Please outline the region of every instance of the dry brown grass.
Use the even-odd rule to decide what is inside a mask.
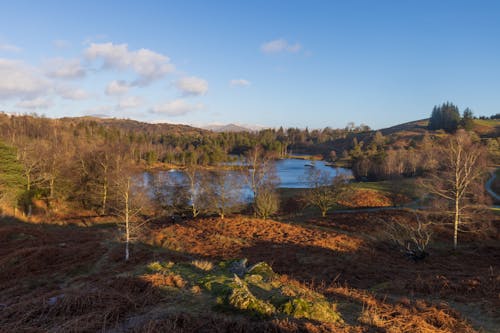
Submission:
[[[102,228],[84,228],[11,223],[0,223],[0,331],[10,332],[25,331],[81,332],[98,331],[114,328],[119,332],[125,330],[136,332],[197,332],[202,329],[207,332],[465,332],[476,331],[453,304],[478,304],[479,314],[475,315],[476,329],[490,319],[490,328],[495,326],[500,316],[500,247],[497,242],[482,244],[470,236],[457,253],[450,252],[444,241],[449,238],[438,234],[439,243],[430,248],[430,257],[417,264],[409,261],[379,238],[386,214],[398,214],[400,218],[412,219],[412,214],[401,212],[375,212],[354,214],[334,214],[324,219],[311,219],[294,224],[240,217],[229,218],[222,223],[217,219],[202,219],[175,224],[158,225],[150,231],[151,242],[160,245],[175,244],[178,252],[133,245],[130,263],[123,262],[123,246],[113,243],[113,232]],[[202,290],[186,283],[179,275],[147,274],[132,278],[134,271],[156,260],[191,263],[205,271],[217,258],[248,258],[250,263],[266,261],[290,284],[309,287],[324,294],[339,305],[338,310],[345,319],[345,324],[333,326],[311,321],[275,319],[259,322],[210,311],[187,313],[169,310],[177,304],[176,296],[165,291],[172,290],[183,297],[202,297]]]

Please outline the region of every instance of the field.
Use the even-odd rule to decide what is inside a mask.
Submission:
[[[224,219],[210,218],[172,222],[160,220],[151,223],[132,247],[131,261],[123,261],[124,246],[119,241],[114,223],[59,225],[32,224],[5,218],[0,223],[0,326],[5,331],[62,331],[66,332],[107,331],[151,332],[160,331],[187,332],[209,331],[228,332],[299,332],[494,332],[500,325],[500,246],[497,232],[461,236],[461,246],[456,252],[452,251],[449,229],[437,226],[427,259],[415,263],[394,247],[383,232],[386,221],[393,219],[412,221],[415,217],[408,210],[362,213],[333,213],[323,219],[307,214],[274,221],[237,216]],[[238,280],[230,268],[235,264],[246,272]],[[247,269],[258,262],[268,263],[252,269]],[[233,260],[246,258],[248,263]],[[492,223],[500,222],[490,215]]]

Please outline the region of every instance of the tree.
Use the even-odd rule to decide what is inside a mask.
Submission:
[[[204,181],[202,181],[202,175],[200,171],[193,165],[188,165],[184,171],[188,181],[189,191],[189,203],[193,217],[194,219],[199,215],[202,210],[206,208],[207,204],[206,195],[206,185]]]
[[[483,192],[482,178],[485,173],[485,148],[478,143],[474,143],[469,135],[465,131],[461,130],[455,135],[447,139],[441,147],[439,152],[441,157],[440,165],[437,171],[430,174],[428,178],[422,182],[423,187],[431,194],[447,203],[453,216],[453,244],[455,250],[457,248],[458,234],[469,202],[473,202],[479,193]]]
[[[125,261],[128,261],[130,257],[130,243],[140,230],[146,221],[140,220],[139,215],[145,207],[148,196],[138,183],[133,178],[135,171],[130,160],[124,158],[118,154],[115,158],[115,174],[113,186],[114,194],[114,209],[115,213],[120,219],[120,225],[123,230],[123,236],[125,244]]]
[[[266,219],[277,212],[279,208],[279,197],[274,187],[268,186],[270,187],[261,188],[255,198],[255,212],[257,216]]]
[[[207,173],[206,183],[207,181],[207,195],[209,203],[208,207],[209,211],[215,213],[223,220],[226,215],[239,209],[242,203],[241,182],[237,174],[221,171]]]
[[[428,128],[431,130],[436,130],[443,129],[448,132],[454,132],[457,130],[460,120],[460,113],[458,107],[451,103],[447,102],[442,104],[441,106],[434,106],[429,122]]]
[[[392,218],[388,221],[383,221],[386,227],[385,232],[387,235],[396,246],[400,250],[408,257],[416,261],[421,260],[428,256],[426,249],[432,237],[432,232],[430,228],[431,223],[425,220],[423,222],[424,216],[419,216],[415,211],[414,213],[415,221],[404,221],[404,219],[398,218]]]
[[[463,115],[462,118],[460,122],[461,127],[467,131],[471,131],[474,127],[474,118],[472,110],[471,110],[468,108],[467,108],[463,111]]]
[[[264,153],[262,147],[256,146],[246,153],[245,160],[245,165],[248,169],[247,174],[247,183],[251,190],[253,195],[254,205],[254,213],[258,215],[264,212],[267,218],[270,211],[277,211],[277,208],[272,206],[279,206],[279,202],[275,199],[278,197],[274,194],[279,179],[276,173],[276,170],[274,162],[270,157]],[[270,203],[266,203],[264,198],[274,201]],[[256,206],[260,204],[260,208]]]
[[[345,195],[348,189],[348,184],[347,179],[344,175],[339,174],[332,178],[328,172],[323,170],[318,169],[315,167],[311,167],[307,178],[310,188],[306,193],[304,198],[306,203],[309,205],[317,207],[321,212],[322,217],[325,217],[327,212],[339,201],[341,197]]]

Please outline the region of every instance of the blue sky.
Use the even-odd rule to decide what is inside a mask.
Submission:
[[[308,128],[343,127],[351,121],[379,128],[428,117],[434,105],[450,100],[462,108],[469,107],[478,115],[490,115],[500,112],[500,3],[496,1],[355,1],[26,1],[2,1],[0,15],[0,110],[19,113],[35,112],[52,117],[94,115],[130,118],[144,121],[194,124],[231,123]]]

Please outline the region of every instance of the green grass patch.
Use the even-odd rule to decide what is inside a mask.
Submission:
[[[474,123],[481,126],[492,127],[500,126],[500,120],[490,119],[476,119],[475,118]]]

